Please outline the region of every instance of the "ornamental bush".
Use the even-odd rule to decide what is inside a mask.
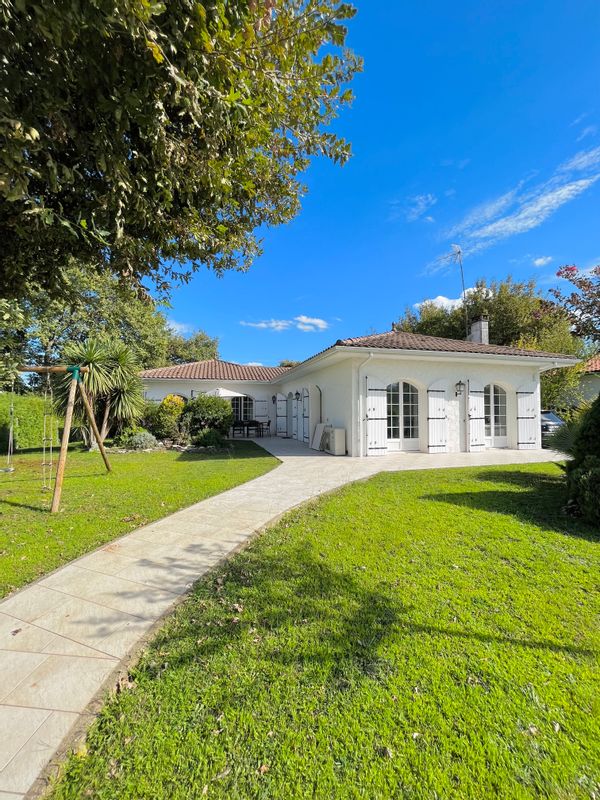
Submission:
[[[158,442],[154,436],[148,431],[141,427],[135,426],[136,427],[125,428],[115,440],[115,445],[126,449],[137,450],[153,449],[158,446]]]
[[[569,504],[589,522],[594,523],[600,522],[600,395],[593,403],[582,419],[578,427],[573,446],[573,459],[567,466],[567,476]]]
[[[231,405],[226,399],[207,395],[201,395],[186,404],[184,411],[181,417],[181,428],[193,438],[205,429],[213,429],[226,436],[230,427],[233,423],[233,414]]]
[[[185,401],[180,397],[172,394],[166,396],[159,404],[152,402],[147,403],[144,410],[143,419],[144,426],[158,439],[169,439],[178,440],[180,437],[180,421],[182,413],[185,407]]]
[[[200,433],[193,437],[192,442],[196,447],[219,448],[223,448],[227,446],[227,441],[223,435],[217,430],[209,428],[204,428]]]

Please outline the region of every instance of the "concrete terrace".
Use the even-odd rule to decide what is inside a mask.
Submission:
[[[400,453],[378,458],[338,458],[310,450],[292,439],[261,439],[259,444],[282,461],[281,465],[271,472],[133,532],[69,564],[0,602],[0,800],[34,797],[42,791],[49,765],[73,732],[84,729],[92,717],[92,702],[116,681],[118,673],[161,619],[202,575],[289,509],[330,490],[384,471],[528,463],[557,460],[562,457],[550,451],[495,450],[479,454],[451,453],[432,456],[420,453]]]

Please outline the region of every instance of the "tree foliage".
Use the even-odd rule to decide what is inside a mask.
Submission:
[[[131,424],[141,417],[144,405],[142,382],[138,376],[139,368],[135,355],[129,347],[121,342],[109,342],[92,338],[82,343],[72,343],[65,348],[64,355],[68,363],[89,367],[88,371],[82,375],[82,382],[93,410],[102,441],[117,427]],[[56,406],[61,413],[65,412],[72,375],[68,373],[56,382],[55,395]],[[85,439],[93,445],[93,438],[90,432],[81,397],[77,393],[74,414],[79,427],[86,431]]]
[[[557,273],[558,277],[565,279],[570,282],[572,290],[568,293],[564,293],[559,289],[550,289],[551,293],[568,315],[574,330],[579,336],[591,340],[600,346],[600,264],[589,271],[583,271],[574,266],[564,266]]]
[[[565,310],[544,298],[537,289],[534,281],[514,282],[510,276],[505,280],[488,282],[481,278],[466,296],[468,319],[472,321],[482,316],[487,316],[489,323],[489,337],[492,344],[521,347],[584,357],[586,352],[584,344],[572,331],[570,319]],[[429,301],[420,305],[417,310],[408,308],[395,325],[395,329],[454,339],[465,339],[465,316],[463,304],[452,307],[444,307]],[[545,408],[569,408],[579,400],[579,383],[582,366],[578,366],[549,371],[542,374],[542,403]]]
[[[22,360],[23,351],[25,340],[25,315],[17,302],[0,298],[0,389],[11,386],[18,377],[17,367]]]
[[[217,357],[218,340],[199,330],[186,339],[173,331],[164,313],[148,298],[141,298],[132,290],[122,286],[116,278],[106,273],[93,273],[72,262],[63,273],[65,291],[61,297],[49,297],[44,289],[36,285],[28,285],[23,299],[18,305],[13,301],[10,306],[18,309],[20,317],[9,318],[10,328],[1,340],[14,342],[12,349],[15,359],[36,364],[51,364],[63,359],[64,348],[70,344],[83,343],[90,337],[119,340],[131,348],[141,368],[149,368],[179,363],[184,355],[189,355],[189,360]],[[2,317],[2,308],[10,303],[3,300],[4,306],[0,306],[0,321]]]
[[[179,364],[197,361],[208,360],[218,358],[218,339],[211,337],[203,331],[199,330],[187,337],[171,332],[167,346],[166,359],[166,363],[171,364]]]
[[[285,222],[296,214],[302,189],[298,179],[312,156],[323,155],[341,163],[349,157],[349,146],[327,127],[352,96],[347,84],[361,64],[345,47],[345,21],[355,14],[350,5],[336,0],[135,0],[79,2],[0,0],[0,83],[0,135],[4,144],[0,158],[0,296],[17,297],[32,277],[45,289],[59,295],[69,257],[119,276],[125,285],[139,289],[149,277],[162,292],[203,265],[218,271],[248,267],[259,250],[256,229]]]

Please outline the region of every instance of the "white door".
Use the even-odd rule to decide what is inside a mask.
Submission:
[[[265,423],[268,419],[268,405],[266,400],[254,400],[254,419]]]
[[[294,439],[298,439],[298,428],[299,430],[298,421],[298,400],[294,397],[292,400],[292,435]]]
[[[303,437],[302,439],[305,444],[309,444],[310,440],[309,420],[310,410],[308,389],[304,388],[303,391],[302,405],[303,433]]]
[[[381,382],[366,378],[366,418],[367,440],[367,456],[384,456],[387,452],[387,389]]]
[[[286,400],[286,425],[287,437],[292,437],[293,433],[293,398],[290,392]]]
[[[518,449],[536,449],[539,447],[538,438],[541,434],[539,414],[539,405],[537,392],[535,387],[531,385],[527,385],[519,388],[517,392],[517,445]]]
[[[483,385],[473,380],[468,380],[467,412],[468,448],[470,452],[480,452],[485,449],[486,445],[485,430],[485,402],[484,404],[485,391]]]
[[[428,403],[428,452],[433,453],[446,452],[448,439],[448,427],[446,387],[437,382],[430,386],[427,391]]]
[[[484,389],[485,442],[488,448],[506,448],[508,445],[507,428],[507,399],[505,390],[501,387],[495,384],[488,384]]]
[[[285,437],[287,434],[287,404],[285,396],[278,394],[276,401],[276,432],[277,436]]]

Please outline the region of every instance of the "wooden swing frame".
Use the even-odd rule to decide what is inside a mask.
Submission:
[[[89,371],[89,367],[74,365],[36,366],[28,365],[17,368],[19,372],[24,373],[30,372],[47,375],[71,373],[71,379],[65,415],[65,419],[58,461],[51,507],[51,513],[57,513],[59,509],[63,483],[74,408],[75,398],[78,386],[87,417],[91,427],[105,465],[107,472],[112,470],[101,438],[91,406],[81,379],[81,376]]]

